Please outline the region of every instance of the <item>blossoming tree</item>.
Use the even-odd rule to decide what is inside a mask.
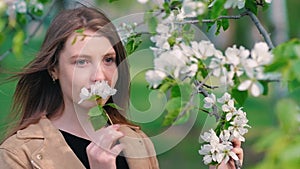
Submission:
[[[138,0],[139,3],[148,4],[151,8],[146,12],[142,23],[125,23],[118,29],[126,47],[128,55],[133,54],[142,42],[144,33],[150,34],[150,40],[154,43],[150,47],[154,56],[154,67],[146,72],[145,77],[151,89],[159,91],[169,96],[166,105],[166,113],[163,124],[167,125],[180,124],[187,122],[192,111],[203,112],[215,117],[217,124],[215,128],[203,133],[201,137],[204,141],[198,151],[203,157],[203,162],[208,165],[218,165],[223,161],[227,162],[231,157],[236,161],[236,168],[241,168],[237,157],[232,151],[233,147],[232,140],[236,139],[245,142],[245,135],[250,127],[243,105],[249,95],[256,97],[268,94],[268,84],[280,82],[287,85],[289,96],[277,104],[277,115],[282,119],[281,123],[284,133],[278,133],[277,138],[284,138],[299,132],[298,124],[294,119],[299,115],[300,71],[300,40],[296,39],[283,43],[275,47],[269,35],[256,16],[260,8],[268,8],[272,0],[168,0],[162,1]],[[205,24],[210,28],[215,25],[217,35],[222,28],[225,32],[229,26],[229,19],[238,19],[243,17],[249,16],[265,41],[254,43],[252,49],[247,49],[242,46],[233,45],[222,51],[216,48],[214,44],[207,40],[195,40],[195,30],[192,25],[201,26]],[[32,19],[39,18],[43,19],[44,6],[49,0],[26,1],[22,0],[0,2],[0,8],[6,9],[7,23],[11,28],[26,24],[28,14]],[[29,41],[36,31],[26,36],[24,30],[20,29],[15,32],[12,48],[0,56],[1,61],[10,52],[21,54],[21,46]],[[286,146],[287,151],[281,150],[294,158],[300,156],[293,149],[299,150],[299,142],[296,138],[293,143],[294,147]],[[148,32],[140,32],[136,29],[145,23],[148,27]],[[90,98],[90,92],[83,89],[81,99]],[[197,99],[203,99],[204,104],[199,106]],[[229,15],[234,10],[238,15]],[[0,31],[6,28],[0,26]],[[295,162],[295,168],[300,166]],[[286,108],[288,113],[284,115]]]

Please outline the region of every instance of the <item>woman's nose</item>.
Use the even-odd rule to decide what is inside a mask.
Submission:
[[[103,70],[100,65],[97,65],[94,70],[91,76],[91,80],[94,82],[98,81],[102,81],[105,80],[105,75]]]

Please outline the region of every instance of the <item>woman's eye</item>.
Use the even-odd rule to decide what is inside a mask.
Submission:
[[[105,57],[104,60],[105,64],[108,65],[115,63],[115,57]]]
[[[76,60],[75,64],[79,66],[82,66],[88,63],[89,62],[85,59],[78,59],[80,60]]]

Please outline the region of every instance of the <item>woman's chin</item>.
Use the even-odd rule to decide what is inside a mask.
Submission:
[[[96,106],[97,106],[97,105],[96,101],[86,101],[88,100],[85,101],[78,105],[78,107],[82,108],[83,109],[87,109],[88,110]]]

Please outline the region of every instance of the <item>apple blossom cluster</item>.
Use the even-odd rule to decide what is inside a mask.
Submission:
[[[270,64],[273,58],[273,56],[265,42],[259,42],[255,44],[253,49],[250,51],[241,46],[238,49],[235,45],[226,49],[224,55],[219,49],[218,51],[210,41],[199,41],[201,42],[192,41],[189,46],[182,42],[175,44],[171,49],[168,45],[168,51],[163,45],[161,46],[152,47],[156,56],[154,60],[154,70],[150,70],[146,72],[146,79],[152,88],[156,88],[161,84],[166,77],[173,77],[177,79],[193,78],[198,70],[198,63],[201,62],[206,65],[206,66],[213,76],[219,78],[221,84],[231,87],[235,86],[234,79],[237,77],[242,80],[237,89],[241,91],[249,90],[252,96],[258,96],[262,94],[264,89],[259,80],[276,80],[281,76],[274,74],[269,74],[264,72],[264,66]],[[164,38],[160,39],[158,35],[156,38],[156,42],[164,41]]]
[[[224,117],[221,118],[224,120],[222,123],[228,123],[229,127],[227,128],[226,128],[231,136],[230,135],[230,140],[234,139],[235,138],[241,141],[245,141],[245,138],[242,136],[247,133],[250,126],[247,124],[248,122],[246,115],[246,112],[242,111],[242,108],[237,109],[234,104],[234,99],[232,99],[230,94],[226,92],[225,92],[223,96],[220,98],[216,99],[216,96],[212,93],[208,96],[204,98],[204,108],[210,109],[214,106],[217,106],[217,103],[222,105],[221,106],[222,112],[224,113]]]
[[[243,111],[242,108],[237,109],[234,105],[234,100],[232,99],[230,94],[226,92],[221,98],[216,99],[216,97],[213,93],[208,96],[204,98],[204,108],[210,109],[214,106],[217,106],[217,103],[221,104],[222,116],[217,128],[219,128],[220,133],[219,135],[212,129],[200,136],[205,142],[201,147],[199,151],[199,155],[204,155],[203,160],[205,164],[210,164],[216,162],[220,164],[223,160],[226,164],[231,156],[234,160],[238,160],[237,156],[233,151],[232,153],[233,146],[231,142],[233,139],[237,139],[240,141],[245,141],[243,135],[247,133],[250,126],[247,124],[248,120],[246,116],[246,112]]]
[[[197,1],[193,0],[183,0],[183,5],[182,9],[186,15],[186,17],[195,17],[199,15],[205,11],[206,9],[206,5],[204,5],[208,2],[210,2],[210,3],[209,7],[213,6],[213,5],[217,0],[210,1],[210,0]],[[224,5],[224,8],[227,9],[232,8],[236,8],[241,9],[245,7],[246,0],[227,0]],[[150,0],[137,0],[139,3],[144,4],[148,2]],[[271,0],[264,0],[265,2],[270,4],[273,1]]]
[[[244,8],[246,1],[247,0],[227,0],[224,5],[224,8],[227,9],[232,8],[236,8],[240,9]],[[271,0],[265,0],[266,3],[270,3],[273,1]]]
[[[40,11],[42,11],[44,9],[44,5],[36,0],[31,0],[28,2],[24,0],[4,0],[6,3],[8,7],[6,12],[8,16],[14,15],[13,16],[17,13],[23,14],[27,13],[28,10],[31,9],[35,12]]]
[[[203,160],[206,165],[213,163],[211,162],[216,162],[219,164],[224,160],[225,164],[229,161],[230,157],[234,159],[234,160],[238,160],[237,156],[234,152],[230,151],[234,148],[232,144],[229,140],[229,134],[227,130],[222,131],[219,137],[216,135],[215,131],[211,129],[209,132],[206,132],[200,137],[208,144],[204,144],[199,151],[199,155],[204,155]]]
[[[137,25],[136,21],[135,23],[132,24],[122,23],[117,27],[117,31],[123,44],[126,44],[127,41],[131,36],[136,34],[135,29]]]
[[[85,87],[82,88],[80,94],[80,98],[81,100],[77,103],[80,104],[84,101],[87,100],[88,100],[94,97],[102,97],[100,98],[105,99],[109,96],[110,96],[114,95],[117,91],[117,90],[112,88],[109,86],[107,81],[100,81],[102,82],[97,81],[95,84],[90,86],[90,89],[88,89]]]

